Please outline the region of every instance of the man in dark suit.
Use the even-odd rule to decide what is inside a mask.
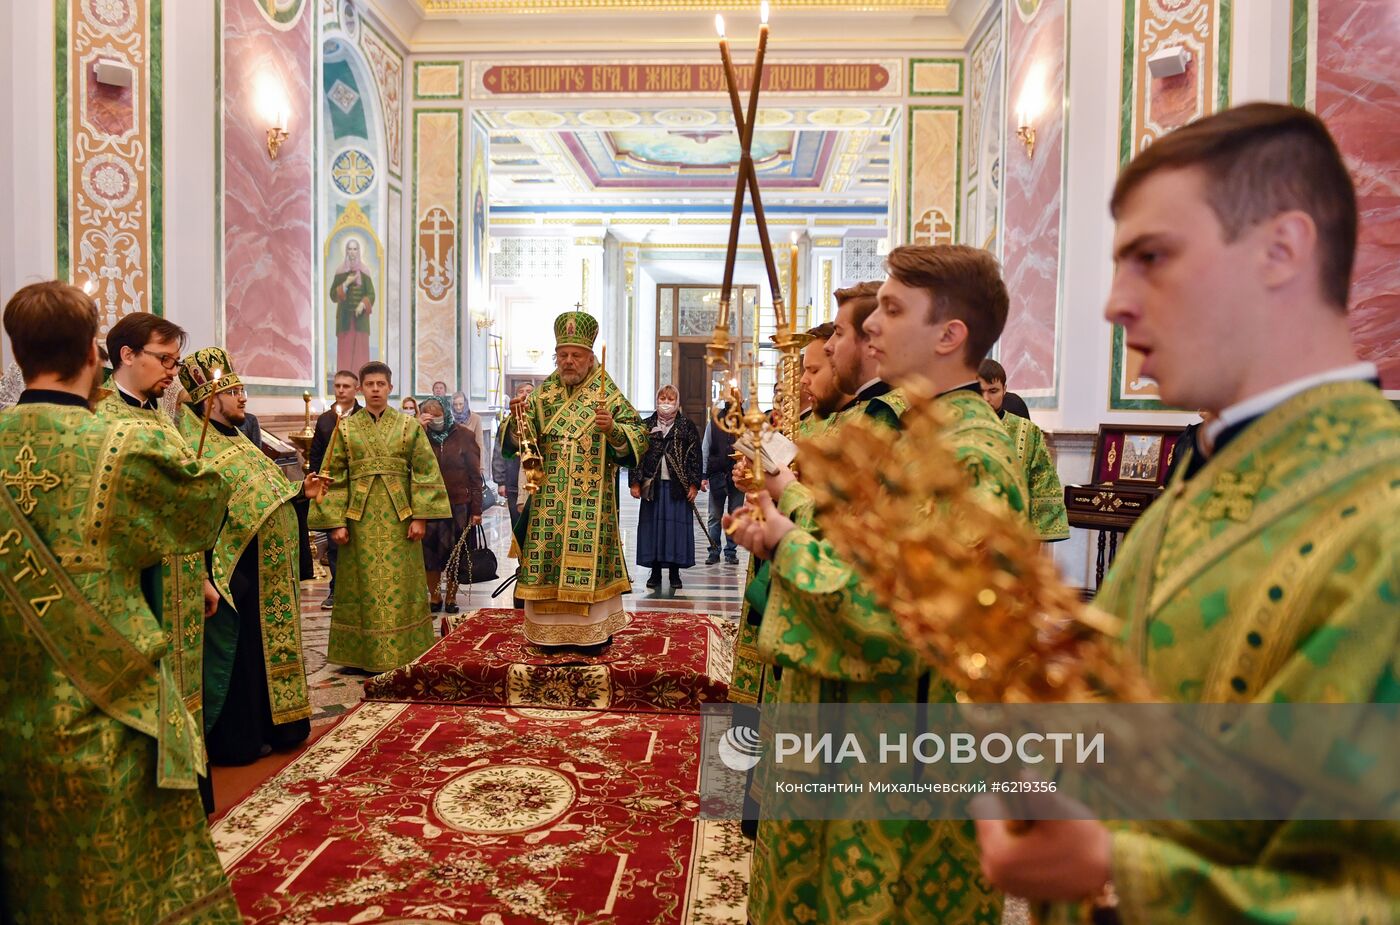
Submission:
[[[359,412],[363,408],[355,396],[359,386],[357,373],[347,370],[338,370],[333,377],[333,386],[336,398],[334,404],[318,417],[308,455],[310,471],[319,472],[327,452],[334,429],[339,419]],[[328,596],[322,603],[321,610],[332,610],[334,603],[333,599],[337,558],[337,545],[328,541],[328,563],[331,574]]]

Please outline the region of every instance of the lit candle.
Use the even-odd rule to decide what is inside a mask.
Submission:
[[[747,117],[744,122],[746,138],[740,168],[747,173],[748,183],[755,219],[775,310],[777,325],[780,329],[785,324],[782,295],[757,179],[754,165],[748,152],[750,140],[755,128],[758,96],[761,85],[769,31],[768,26],[769,7],[766,1],[760,4],[760,28],[753,75],[749,95]]]
[[[600,342],[601,349],[600,368],[606,374],[607,345],[605,340]]]
[[[799,246],[797,232],[791,233],[790,256],[789,303],[788,307],[789,315],[789,332],[795,332],[797,308]]]
[[[728,310],[737,255],[738,234],[740,230],[746,175],[742,160],[737,172],[735,193],[732,206],[730,232],[726,251],[720,298],[721,302],[717,327],[728,329]],[[736,130],[740,133],[741,151],[747,151],[749,134],[744,121],[735,71],[726,36],[723,16],[716,14],[715,24],[720,40],[720,49],[726,83],[736,123]]]
[[[215,368],[211,371],[214,388],[204,400],[203,421],[200,438],[196,454],[197,458],[202,457],[202,453],[205,443],[213,400],[218,390],[218,383],[222,376],[222,369]]]

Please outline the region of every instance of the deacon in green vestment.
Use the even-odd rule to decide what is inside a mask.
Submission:
[[[1051,542],[1068,539],[1069,531],[1063,488],[1042,431],[1026,417],[1009,413],[1003,406],[1006,394],[1006,372],[996,360],[986,359],[978,368],[979,383],[983,395],[1011,436],[1023,468],[1029,494],[1029,514],[1031,522],[1043,541]]]
[[[205,625],[204,684],[204,726],[210,763],[235,765],[250,763],[268,750],[290,748],[309,737],[311,715],[303,659],[301,630],[298,519],[290,502],[303,495],[303,485],[289,481],[279,467],[239,429],[245,416],[246,392],[225,350],[207,347],[184,358],[179,375],[194,412],[184,417],[185,437],[197,448],[203,431],[204,446],[200,457],[221,474],[234,494],[212,552],[210,571],[220,597],[218,609]],[[305,495],[314,500],[322,493],[322,481],[313,473],[305,481]],[[209,428],[201,427],[207,401]]]
[[[341,544],[327,660],[377,673],[408,663],[431,647],[434,637],[423,570],[421,543],[427,520],[451,518],[449,499],[428,436],[417,420],[388,406],[393,374],[387,365],[374,360],[360,369],[360,382],[365,401],[364,412],[342,418],[336,426],[321,474],[332,480],[324,498],[310,507],[309,528],[331,530],[333,542]]]
[[[92,414],[86,400],[100,376],[95,343],[97,309],[81,290],[54,282],[29,285],[12,298],[5,311],[4,325],[28,386],[16,407],[0,412],[0,712],[0,920],[6,922],[242,922],[209,834],[195,786],[205,762],[199,729],[180,696],[170,641],[143,591],[142,573],[170,553],[204,549],[213,543],[229,492],[215,471],[197,462],[169,431]]]
[[[1311,112],[1257,102],[1218,113],[1157,140],[1120,173],[1112,202],[1117,270],[1105,313],[1146,356],[1142,374],[1155,379],[1166,403],[1211,411],[1208,458],[1193,453],[1127,536],[1095,602],[1125,620],[1126,644],[1163,698],[1184,703],[1400,703],[1400,414],[1374,387],[1375,366],[1356,363],[1346,313],[1358,216],[1349,173],[1324,124]],[[984,868],[998,886],[1033,900],[1083,900],[1051,909],[1046,922],[1081,922],[1092,905],[1096,922],[1289,923],[1372,923],[1400,921],[1400,824],[1393,821],[1297,821],[1192,821],[1104,825],[1092,820],[1043,821],[1014,836],[1000,823],[978,822]],[[1353,749],[1352,730],[1338,729],[1336,739],[1308,743],[1317,765],[1289,768],[1306,795],[1310,778],[1350,774],[1350,763],[1325,760]]]
[[[630,621],[622,606],[622,595],[632,590],[624,559],[618,519],[618,469],[638,466],[650,443],[641,418],[592,353],[599,323],[581,310],[562,313],[555,321],[556,369],[529,397],[512,400],[504,447],[507,458],[520,457],[519,428],[522,424],[542,456],[543,480],[519,522],[520,569],[515,594],[525,602],[525,637],[535,645],[601,646]]]
[[[107,349],[114,370],[105,385],[107,392],[96,402],[96,414],[114,421],[128,422],[166,431],[175,447],[185,446],[192,459],[195,445],[188,444],[175,420],[185,422],[190,412],[176,404],[173,418],[161,405],[162,397],[177,377],[179,354],[186,338],[182,327],[151,313],[135,312],[125,315],[107,333]],[[143,577],[156,595],[155,614],[170,633],[173,670],[188,709],[203,730],[203,665],[205,621],[214,611],[218,595],[208,577],[204,551],[169,555]],[[207,777],[200,783],[206,811],[213,812],[213,790]]]
[[[933,400],[951,421],[943,434],[987,501],[1017,513],[1025,510],[1025,483],[1010,439],[979,392],[975,369],[1004,326],[1008,300],[995,260],[984,251],[966,247],[897,247],[888,257],[889,278],[879,289],[879,305],[862,323],[882,380],[868,389],[861,423],[845,422],[838,426],[895,426],[906,405],[903,390],[885,385],[918,382],[940,394]],[[1002,899],[980,875],[972,824],[959,820],[826,821],[762,819],[754,852],[749,905],[750,922],[834,921],[860,923],[934,922],[996,925],[1001,921]],[[767,520],[741,528],[746,546],[772,558],[772,586],[758,641],[760,657],[783,669],[779,703],[903,703],[950,700],[953,692],[927,670],[889,612],[876,606],[873,593],[820,535],[820,518],[807,530],[785,515],[810,516],[811,493],[785,472],[769,479],[768,493],[759,497]],[[982,293],[982,301],[968,303],[943,296],[944,291]]]

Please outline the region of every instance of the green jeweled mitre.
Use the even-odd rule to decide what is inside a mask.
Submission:
[[[191,402],[200,402],[215,392],[222,392],[241,385],[241,380],[234,372],[230,357],[224,349],[217,347],[208,347],[196,351],[184,357],[181,361],[179,376],[182,386],[189,393]]]
[[[569,346],[577,346],[592,349],[600,328],[597,319],[585,312],[576,310],[565,312],[557,317],[554,324],[556,347]]]

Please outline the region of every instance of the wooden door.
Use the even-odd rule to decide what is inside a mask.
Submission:
[[[678,343],[678,379],[676,386],[680,396],[681,407],[703,435],[708,412],[709,374],[705,361],[706,347],[705,343]]]

